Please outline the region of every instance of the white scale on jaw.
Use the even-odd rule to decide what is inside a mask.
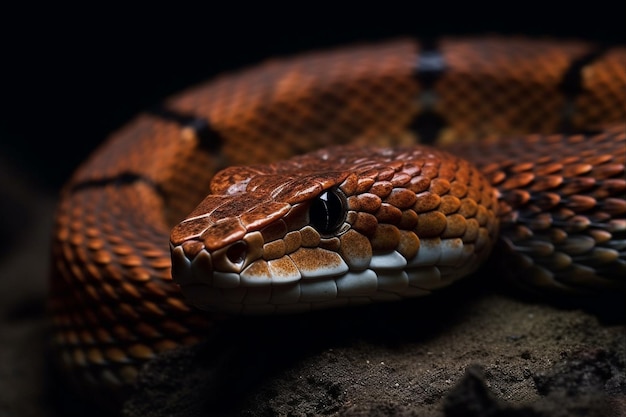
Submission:
[[[210,256],[205,250],[201,251],[192,262],[187,259],[180,247],[174,248],[172,257],[177,258],[175,264],[182,260],[185,266],[177,268],[178,281],[183,286],[194,286],[193,291],[189,291],[189,301],[201,308],[236,313],[257,313],[306,311],[333,306],[340,306],[426,295],[470,272],[471,259],[474,255],[473,244],[463,244],[460,238],[450,239],[422,239],[417,255],[408,261],[397,251],[372,255],[367,269],[351,272],[339,254],[322,249],[302,248],[291,254],[275,260],[265,261],[268,267],[263,274],[256,276],[249,272],[249,266],[239,274],[234,272],[209,271],[211,263]],[[324,267],[309,269],[301,268],[306,263],[297,261],[298,254],[303,249],[310,252],[305,256],[314,256],[315,251],[324,251],[334,261]],[[293,264],[291,268],[277,267],[272,270],[273,262],[285,262]],[[295,262],[289,257],[297,258]]]

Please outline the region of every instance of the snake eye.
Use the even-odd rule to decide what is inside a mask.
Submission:
[[[310,222],[317,231],[323,234],[331,233],[338,229],[343,223],[346,217],[347,212],[346,207],[346,199],[342,192],[335,189],[331,189],[325,191],[312,201],[309,211]]]

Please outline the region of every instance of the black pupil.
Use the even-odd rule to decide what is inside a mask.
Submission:
[[[346,215],[345,205],[343,196],[337,191],[333,190],[326,190],[312,202],[309,213],[312,226],[320,233],[330,233],[338,229],[344,222]]]

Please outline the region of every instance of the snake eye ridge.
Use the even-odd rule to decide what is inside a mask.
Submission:
[[[325,191],[313,200],[309,209],[310,224],[318,231],[323,234],[328,234],[334,232],[342,225],[346,218],[347,212],[347,203],[346,198],[342,192],[336,189],[330,189]]]

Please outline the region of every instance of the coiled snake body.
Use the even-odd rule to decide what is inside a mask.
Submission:
[[[170,99],[163,106],[143,114],[114,134],[75,174],[62,192],[54,233],[51,302],[55,346],[62,367],[81,387],[120,389],[133,382],[142,363],[163,351],[195,343],[208,332],[219,316],[199,311],[187,304],[224,312],[289,312],[424,295],[472,272],[487,258],[496,239],[511,255],[521,285],[576,294],[587,294],[626,288],[626,211],[625,192],[626,48],[600,48],[588,43],[517,39],[446,39],[430,47],[406,40],[340,49],[269,62],[252,69],[226,75]],[[435,139],[440,144],[456,143],[448,152],[414,144]],[[584,133],[556,134],[563,130]],[[172,269],[180,286],[172,282]]]

